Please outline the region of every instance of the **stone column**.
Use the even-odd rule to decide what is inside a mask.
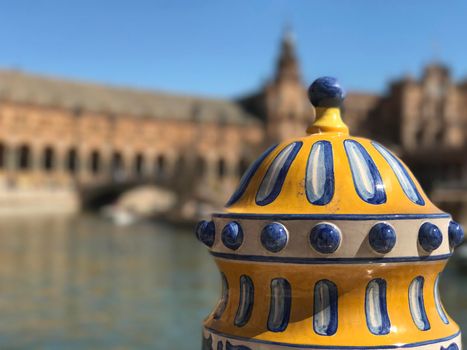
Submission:
[[[16,178],[17,174],[16,170],[16,161],[15,157],[16,145],[12,144],[6,144],[5,147],[5,171],[7,175],[7,183],[6,183],[8,188],[14,188],[16,185]]]

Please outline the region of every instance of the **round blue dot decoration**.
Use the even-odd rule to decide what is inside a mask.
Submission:
[[[325,254],[330,254],[335,252],[339,246],[341,241],[341,235],[339,229],[333,225],[329,224],[322,223],[322,224],[315,225],[311,231],[309,239],[312,246],[317,252]]]
[[[441,246],[443,239],[442,233],[438,227],[432,223],[426,222],[420,227],[418,236],[418,240],[421,247],[427,252],[431,252],[435,250]]]
[[[243,241],[243,231],[240,225],[236,222],[229,222],[222,230],[221,238],[224,245],[228,248],[233,250],[237,250],[241,245]]]
[[[269,251],[274,252],[278,252],[282,250],[286,246],[288,239],[288,234],[286,228],[282,224],[278,223],[272,223],[265,226],[262,230],[260,239],[263,246]]]
[[[384,223],[378,223],[372,227],[369,233],[369,242],[371,247],[377,252],[382,254],[386,254],[390,252],[394,247],[396,243],[396,233],[393,227],[388,224]]]
[[[199,222],[196,228],[196,235],[198,239],[198,240],[205,244],[206,246],[211,247],[213,246],[215,238],[215,225],[213,221],[208,221],[204,220]]]
[[[463,242],[464,238],[464,231],[461,225],[455,221],[451,221],[449,224],[448,231],[450,245],[453,249],[454,248],[458,246]]]
[[[308,90],[308,95],[309,99],[313,106],[318,107],[340,107],[345,97],[345,92],[336,78],[332,77],[325,76],[317,79],[311,84]]]

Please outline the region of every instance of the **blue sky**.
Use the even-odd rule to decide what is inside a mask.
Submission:
[[[193,94],[224,97],[237,96],[256,89],[271,76],[278,51],[279,40],[286,24],[290,23],[295,33],[304,81],[310,82],[319,75],[336,75],[348,89],[383,91],[388,81],[407,73],[418,76],[423,65],[435,59],[448,63],[456,80],[467,76],[467,1],[436,1],[330,0],[326,1],[270,0],[203,0],[123,1],[111,0],[48,1],[36,0],[0,0],[0,67],[100,82]]]

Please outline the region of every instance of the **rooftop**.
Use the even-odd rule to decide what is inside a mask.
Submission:
[[[247,124],[256,122],[256,118],[245,111],[233,101],[172,94],[148,90],[143,90],[125,87],[116,87],[93,83],[74,81],[27,73],[16,70],[0,70],[0,99],[20,103],[24,103],[58,107],[69,109],[81,109],[87,111],[150,117],[175,120],[188,120],[221,121],[236,124]]]

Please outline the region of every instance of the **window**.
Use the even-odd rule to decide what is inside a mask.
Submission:
[[[45,148],[43,155],[43,166],[45,171],[49,172],[53,170],[54,170],[55,164],[55,153],[53,149],[49,146]]]
[[[160,177],[164,175],[166,170],[166,159],[164,155],[162,154],[161,154],[157,156],[156,161],[156,166],[155,164],[156,169],[156,173],[157,177]]]
[[[140,177],[144,175],[144,156],[140,153],[139,152],[136,156],[135,161],[135,165],[134,163],[135,168],[135,172],[136,176]]]
[[[218,162],[218,176],[219,178],[223,178],[225,176],[226,170],[226,163],[224,159],[222,157]]]
[[[18,159],[17,157],[18,165],[18,169],[23,170],[29,170],[31,166],[31,156],[30,147],[27,145],[21,145],[18,150]]]
[[[66,163],[66,167],[69,173],[76,173],[78,166],[78,157],[77,152],[75,148],[73,148],[68,151]]]
[[[101,164],[100,154],[97,150],[93,150],[91,154],[91,158],[90,162],[91,172],[95,175],[97,175],[99,173]]]

